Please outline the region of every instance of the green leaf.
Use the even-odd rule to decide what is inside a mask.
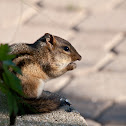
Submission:
[[[15,116],[18,112],[18,107],[16,99],[14,95],[10,92],[8,92],[7,96],[8,100],[8,104],[10,115],[13,111],[15,114]]]
[[[15,66],[10,66],[13,70],[14,71],[19,74],[23,74],[21,72],[21,69],[19,67]]]
[[[21,83],[19,79],[17,78],[16,74],[21,74],[21,72],[20,68],[17,67],[12,61],[12,59],[16,56],[14,55],[9,54],[10,50],[8,45],[6,43],[5,45],[1,44],[0,45],[0,61],[2,61],[2,65],[0,67],[3,67],[1,68],[0,68],[0,72],[2,71],[2,75],[0,73],[0,75],[3,78],[0,78],[0,91],[1,91],[6,95],[8,100],[9,114],[11,115],[13,112],[16,116],[19,110],[23,113],[25,113],[25,112],[21,103],[19,102],[22,101],[22,98],[18,96],[24,96],[22,89]]]
[[[20,94],[21,96],[22,94],[22,87],[20,83],[20,80],[12,73],[7,69],[6,65],[3,65],[4,72],[3,75],[4,81],[6,85],[8,85],[9,88],[14,90],[16,92]]]
[[[21,72],[20,68],[15,65],[17,64],[15,64],[10,60],[6,60],[2,62],[4,63],[3,64],[7,66],[12,68],[13,70],[14,71],[20,74],[21,74]]]
[[[4,64],[8,66],[17,66],[10,60],[4,60],[3,63]]]
[[[6,94],[10,91],[9,90],[5,85],[5,84],[0,82],[0,90],[5,94]]]
[[[14,58],[16,56],[14,55],[9,54],[10,50],[8,45],[6,43],[5,45],[1,44],[0,47],[0,58],[1,62],[3,60],[9,60]]]

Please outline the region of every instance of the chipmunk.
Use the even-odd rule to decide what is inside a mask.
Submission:
[[[13,61],[21,70],[23,75],[17,74],[17,76],[21,81],[22,86],[24,94],[25,94],[27,103],[28,103],[34,108],[37,113],[49,112],[57,109],[61,106],[66,104],[70,105],[70,103],[66,100],[68,99],[63,98],[57,94],[46,91],[43,91],[44,85],[46,82],[52,79],[60,76],[68,71],[72,70],[76,68],[76,64],[74,62],[78,60],[81,60],[81,57],[72,45],[67,41],[57,36],[52,35],[48,33],[45,34],[45,35],[38,39],[35,43],[31,44],[22,43],[18,44],[14,44],[10,46],[11,52],[9,53],[17,55],[15,56],[17,57],[13,59]],[[33,112],[26,108],[27,113],[33,113]]]

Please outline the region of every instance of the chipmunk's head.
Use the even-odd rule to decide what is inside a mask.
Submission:
[[[51,76],[55,76],[53,77],[58,76],[59,76],[66,72],[70,70],[72,70],[76,68],[76,64],[74,62],[78,60],[81,60],[81,57],[72,45],[67,41],[57,36],[54,36],[48,33],[46,33],[43,37],[38,40],[38,41],[42,41],[41,45],[42,44],[43,45],[43,42],[47,43],[43,46],[46,47],[46,49],[48,53],[48,56],[47,54],[45,63],[46,64],[44,68],[45,68],[45,71],[50,70],[52,71],[49,73],[55,74]]]

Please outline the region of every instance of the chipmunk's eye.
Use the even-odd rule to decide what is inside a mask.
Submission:
[[[63,49],[68,52],[69,51],[70,51],[69,47],[65,46],[64,45]]]

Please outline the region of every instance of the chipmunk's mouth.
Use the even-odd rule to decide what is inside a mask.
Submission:
[[[76,68],[77,66],[75,62],[70,62],[72,63],[69,63],[67,67],[68,67],[69,70],[72,70]]]
[[[68,65],[77,64],[74,62],[70,62]]]

